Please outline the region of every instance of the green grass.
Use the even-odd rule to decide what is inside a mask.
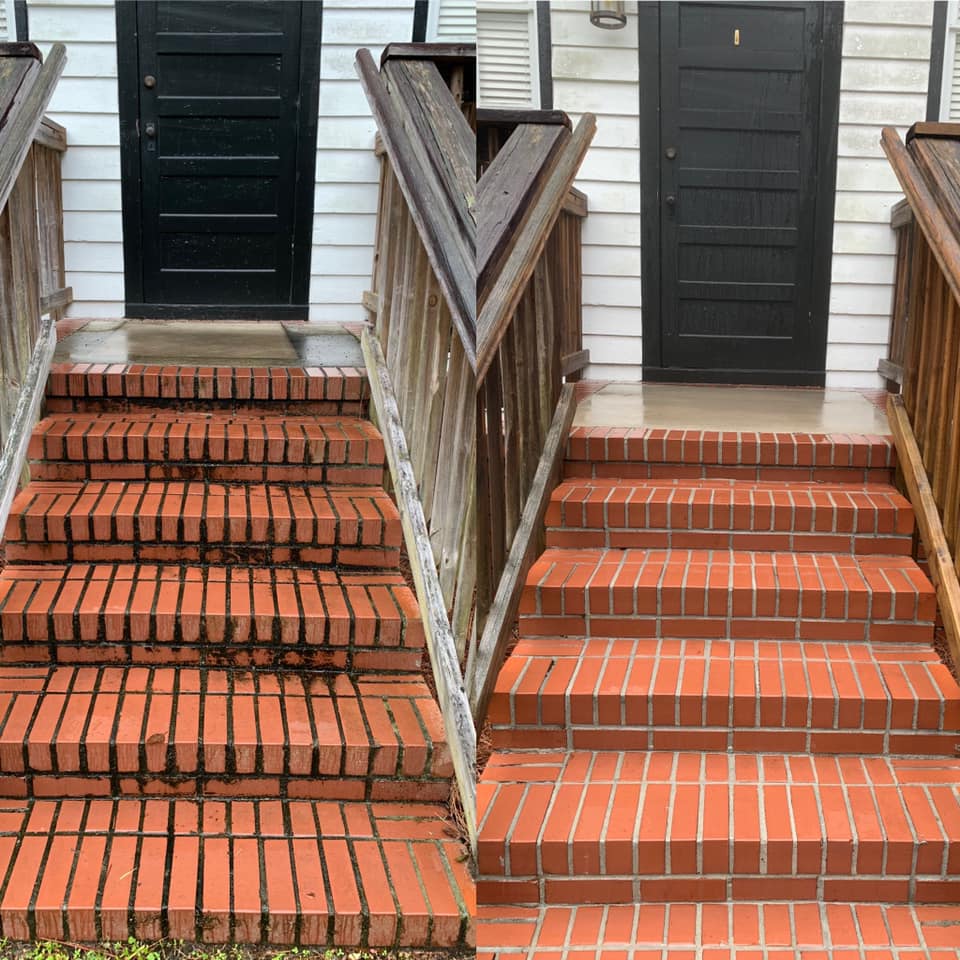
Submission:
[[[143,942],[131,938],[125,942],[88,945],[48,940],[25,942],[1,938],[0,943],[0,960],[451,960],[450,955],[424,951],[390,951],[336,948],[267,948],[255,946],[190,944],[175,940]],[[473,956],[471,951],[461,956]]]

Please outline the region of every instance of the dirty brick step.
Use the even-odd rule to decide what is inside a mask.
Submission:
[[[723,432],[697,430],[574,426],[570,432],[563,475],[568,478],[728,478],[760,480],[807,480],[827,482],[890,482],[896,452],[890,437],[805,433]]]
[[[122,409],[161,408],[171,410],[232,409],[243,410],[268,408],[275,412],[291,412],[298,416],[309,414],[365,417],[369,389],[364,370],[350,367],[277,367],[263,368],[125,364],[57,363],[52,365],[47,385],[45,408],[48,413],[75,411],[114,411]]]
[[[39,480],[195,479],[224,482],[319,483],[377,486],[383,482],[384,446],[379,433],[368,421],[349,418],[247,413],[176,411],[160,411],[52,414],[41,421],[33,432],[29,450],[32,478]]]
[[[564,481],[553,491],[546,515],[547,546],[580,548],[609,547],[728,549],[839,552],[908,555],[912,550],[913,515],[908,501],[889,485],[719,480],[653,480],[630,482],[608,480]]]
[[[960,895],[960,800],[957,788],[960,760],[707,753],[574,751],[494,754],[479,787],[480,815],[479,842],[480,900],[485,903],[628,903],[662,901],[799,900],[955,903]]]
[[[398,572],[350,573],[313,569],[96,564],[52,565],[9,566],[0,573],[0,655],[6,662],[77,664],[192,664],[273,667],[308,667],[355,671],[418,671],[425,638],[416,600]]]
[[[382,488],[299,485],[220,484],[171,481],[80,481],[76,482],[33,482],[15,499],[6,528],[8,561],[25,563],[83,561],[293,563],[369,567],[397,567],[402,534],[398,510]]]
[[[931,647],[925,645],[736,640],[616,639],[521,639],[499,675],[490,711],[494,738],[500,749],[672,749],[957,756],[960,745],[960,688]]]
[[[740,638],[856,641],[868,640],[932,642],[936,600],[931,584],[909,556],[855,557],[848,555],[709,550],[576,550],[548,548],[530,568],[520,607],[521,636],[663,637]]]
[[[18,668],[0,667],[0,795],[58,797],[136,794],[195,794],[241,796],[280,796],[343,799],[446,801],[452,769],[439,711],[421,675],[347,677],[330,675],[159,668]]]
[[[936,905],[925,906],[805,901],[793,903],[745,902],[562,906],[534,908],[480,906],[477,960],[526,955],[528,947],[536,941],[538,959],[559,960],[566,956],[589,957],[593,960],[621,960],[628,956],[653,960],[692,960],[694,950],[709,950],[702,955],[713,960],[744,960],[768,956],[791,960],[799,949],[808,960],[892,960],[955,960],[960,931],[960,907]]]
[[[0,809],[0,928],[3,936],[17,939],[50,938],[77,941],[175,938],[189,941],[386,947],[415,946],[445,948],[468,945],[471,934],[469,918],[474,906],[463,893],[472,889],[461,845],[451,835],[442,807],[423,804],[295,801],[76,799],[8,802]]]

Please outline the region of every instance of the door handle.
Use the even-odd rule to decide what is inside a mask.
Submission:
[[[156,124],[151,122],[144,125],[144,133],[148,138],[152,138],[156,136]]]
[[[676,196],[673,194],[667,194],[665,197],[665,202],[667,206],[673,208],[676,203]]]

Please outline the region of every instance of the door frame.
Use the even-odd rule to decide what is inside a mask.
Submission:
[[[660,2],[638,4],[640,89],[641,268],[643,380],[667,382],[718,382],[718,371],[670,368],[663,367],[661,335],[661,203],[660,192],[662,151],[660,126],[661,74],[660,51]],[[822,12],[823,52],[819,110],[820,122],[815,199],[811,304],[813,326],[820,336],[816,356],[817,370],[799,371],[740,372],[737,382],[793,385],[824,386],[825,382],[836,180],[840,82],[842,55],[843,2],[819,4]]]
[[[301,0],[301,14],[299,78],[299,100],[300,118],[296,150],[296,180],[293,191],[293,255],[291,269],[291,303],[256,306],[180,305],[144,303],[142,243],[144,225],[141,198],[141,161],[138,124],[140,90],[138,12],[139,2],[116,2],[118,75],[125,316],[132,318],[170,319],[271,319],[308,320],[316,164],[322,28],[322,0]],[[301,175],[309,169],[310,176]]]

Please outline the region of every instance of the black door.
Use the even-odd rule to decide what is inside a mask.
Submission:
[[[203,317],[306,318],[314,189],[321,4],[315,0],[160,0],[117,3],[123,166],[124,245],[127,315],[137,317]]]
[[[645,275],[644,316],[645,376],[654,379],[823,384],[834,188],[842,4],[674,2],[639,6],[648,26],[658,13],[654,66],[645,66],[643,117],[644,215]]]

